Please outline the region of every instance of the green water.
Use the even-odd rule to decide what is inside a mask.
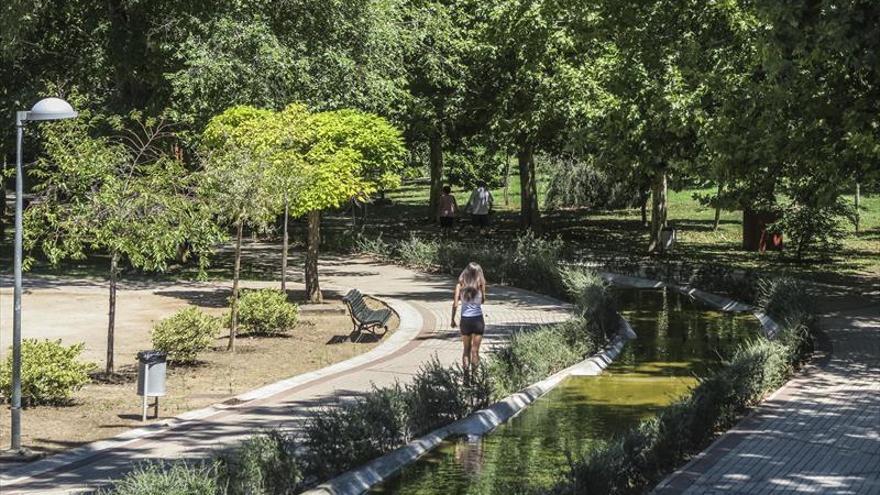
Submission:
[[[571,377],[517,416],[485,437],[475,440],[459,439],[447,441],[414,464],[404,469],[399,476],[375,488],[373,493],[418,494],[496,494],[511,495],[527,488],[549,487],[567,470],[569,453],[577,453],[626,430],[688,392],[696,382],[696,376],[714,366],[746,336],[758,334],[759,324],[751,315],[734,316],[710,310],[673,291],[649,290],[620,290],[618,294],[622,314],[632,325],[639,338],[627,343],[622,353],[602,376],[594,377]]]

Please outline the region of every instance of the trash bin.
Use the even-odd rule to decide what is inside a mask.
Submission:
[[[139,351],[137,355],[138,365],[138,371],[137,394],[143,397],[143,404],[142,418],[145,422],[147,415],[147,401],[148,397],[155,397],[155,416],[158,417],[158,397],[165,395],[166,391],[165,383],[166,373],[166,359],[167,355],[165,352],[156,350]]]

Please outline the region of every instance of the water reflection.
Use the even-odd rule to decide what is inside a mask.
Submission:
[[[568,468],[570,452],[579,452],[628,429],[642,419],[654,414],[661,408],[685,394],[696,382],[696,377],[715,365],[748,335],[755,335],[760,325],[750,316],[733,316],[709,310],[676,292],[661,290],[622,290],[617,293],[623,313],[640,337],[628,343],[613,365],[601,377],[572,377],[482,440],[450,440],[401,473],[397,478],[375,489],[377,493],[422,494],[440,493],[457,494],[512,494],[524,489],[549,486]]]

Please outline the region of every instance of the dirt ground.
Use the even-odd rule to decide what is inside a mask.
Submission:
[[[150,348],[149,331],[156,322],[189,305],[195,305],[210,313],[219,314],[224,311],[228,288],[223,284],[166,285],[155,288],[129,286],[119,294],[116,355],[117,370],[123,377],[118,384],[92,382],[77,393],[73,405],[62,407],[35,406],[22,411],[23,445],[42,452],[55,452],[112,436],[143,424],[140,420],[141,399],[136,394],[135,353]],[[252,389],[344,360],[371,349],[382,341],[365,338],[359,344],[351,341],[351,322],[336,294],[325,292],[328,303],[318,307],[304,306],[298,326],[287,336],[274,338],[238,338],[236,354],[226,353],[226,338],[219,338],[211,350],[200,355],[202,362],[195,366],[169,367],[166,387],[169,394],[160,400],[160,420],[207,406]],[[25,337],[59,338],[66,343],[85,342],[84,360],[93,361],[102,369],[106,346],[106,289],[89,282],[71,285],[67,279],[65,286],[45,280],[30,288],[23,299],[23,332]],[[0,338],[4,360],[8,352],[11,330],[11,311],[3,311]],[[0,407],[0,443],[8,444],[10,419],[8,406]],[[275,286],[270,283],[250,282],[247,287]],[[393,331],[400,324],[395,315],[388,327]],[[0,297],[11,302],[11,291],[3,290]],[[297,300],[299,294],[291,290],[291,300]],[[381,305],[378,301],[371,301],[370,306]]]

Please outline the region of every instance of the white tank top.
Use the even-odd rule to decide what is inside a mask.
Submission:
[[[479,290],[475,298],[470,300],[465,300],[463,293],[460,296],[462,304],[461,315],[463,317],[475,317],[482,316],[481,304],[482,302],[482,295]]]

